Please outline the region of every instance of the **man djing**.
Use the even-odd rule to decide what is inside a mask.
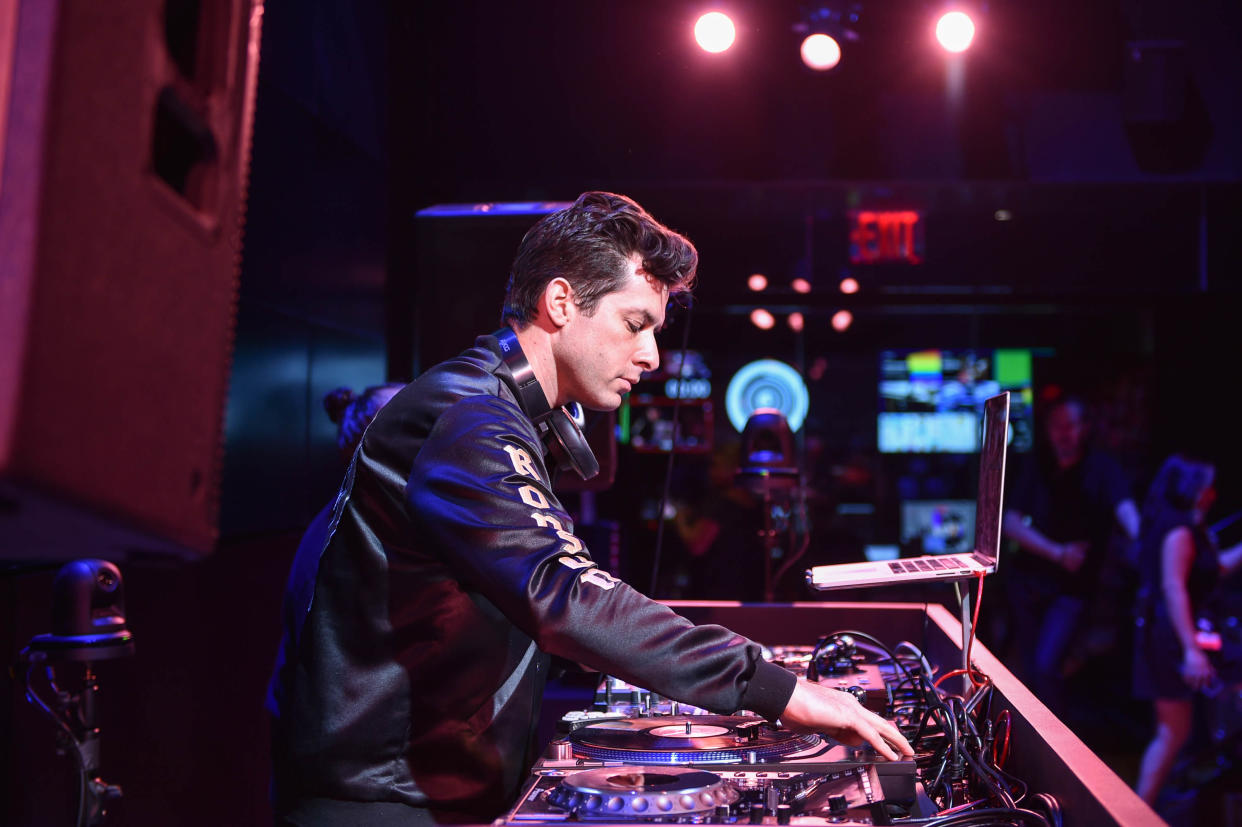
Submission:
[[[583,665],[717,713],[749,710],[793,728],[812,729],[852,744],[869,743],[890,760],[913,752],[894,724],[865,709],[852,695],[807,682],[762,659],[760,646],[719,626],[695,626],[596,566],[550,486],[555,468],[585,469],[595,458],[562,406],[573,401],[595,410],[613,410],[642,374],[658,366],[656,339],[670,294],[691,289],[698,257],[690,241],[660,224],[630,199],[609,193],[587,192],[569,207],[542,218],[523,238],[514,261],[503,314],[505,327],[421,376],[394,397],[369,426],[341,487],[323,537],[313,592],[285,632],[285,659],[273,680],[273,796],[280,824],[408,824],[491,820],[513,803],[535,754],[534,734],[552,656]]]

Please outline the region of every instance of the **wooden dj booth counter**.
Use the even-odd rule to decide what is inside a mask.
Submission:
[[[1012,719],[1011,752],[1006,769],[1029,784],[1030,790],[1054,795],[1062,805],[1065,827],[1155,827],[1166,824],[1131,788],[1094,754],[976,639],[970,648],[973,664],[994,681],[993,714],[1007,708]],[[711,601],[665,601],[666,605],[696,623],[718,623],[767,646],[813,644],[821,635],[852,630],[876,637],[891,647],[904,640],[918,646],[934,666],[947,671],[962,666],[962,625],[947,609],[937,604],[907,603],[837,603],[747,604]]]

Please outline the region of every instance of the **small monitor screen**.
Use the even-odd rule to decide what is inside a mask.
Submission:
[[[1010,448],[1015,451],[1029,451],[1033,442],[1031,414],[1033,350],[1026,348],[1010,349],[959,349],[885,350],[880,355],[879,402],[877,440],[880,453],[973,453],[978,451],[984,400],[1003,391],[1011,391]]]
[[[974,547],[976,504],[973,500],[908,500],[901,503],[901,543],[911,555],[959,553],[969,553]]]

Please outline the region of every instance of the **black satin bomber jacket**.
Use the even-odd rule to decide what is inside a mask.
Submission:
[[[792,673],[762,660],[760,645],[718,626],[696,626],[595,566],[550,485],[546,455],[493,337],[483,336],[472,349],[431,369],[396,395],[368,427],[331,510],[304,539],[291,572],[284,605],[285,631],[269,694],[272,728],[274,805],[278,813],[307,798],[400,802],[429,809],[449,820],[491,820],[512,805],[536,753],[533,739],[551,655],[559,656],[704,709],[725,714],[747,709],[774,720],[783,710],[796,682]]]

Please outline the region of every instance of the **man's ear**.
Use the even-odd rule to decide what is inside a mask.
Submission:
[[[545,288],[544,303],[549,321],[558,328],[562,327],[567,324],[577,310],[575,302],[573,289],[567,280],[562,277],[558,277],[551,280]]]

